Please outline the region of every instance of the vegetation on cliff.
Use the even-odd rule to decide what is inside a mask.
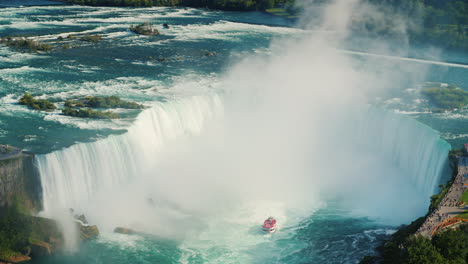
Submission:
[[[117,96],[88,96],[83,99],[75,100],[68,100],[64,103],[66,107],[81,107],[104,108],[115,108],[136,109],[143,109],[144,107],[143,105],[133,102],[123,100]]]
[[[386,264],[392,264],[396,263],[407,264],[447,264],[458,263],[456,264],[468,263],[468,223],[462,224],[455,229],[446,229],[441,232],[436,233],[431,239],[418,235],[414,235],[424,222],[429,214],[430,215],[440,202],[452,184],[457,174],[457,166],[456,161],[463,153],[463,149],[454,149],[449,152],[449,161],[452,168],[452,177],[446,185],[440,185],[441,189],[440,193],[431,197],[431,203],[427,215],[419,218],[408,225],[400,227],[398,231],[392,235],[390,239],[384,242],[383,245],[377,248],[379,256],[366,256],[361,260],[360,264],[371,264],[375,263]]]
[[[2,217],[0,217],[0,260],[7,260],[18,255],[26,254],[28,250],[29,240],[30,235],[32,231],[32,224],[29,217],[21,213],[14,209],[8,209]]]
[[[373,263],[390,264],[398,263],[405,264],[433,264],[468,263],[468,224],[462,224],[456,229],[450,229],[441,233],[435,234],[431,240],[421,236],[414,236],[412,235],[422,223],[424,219],[420,218],[407,227],[400,229],[399,232],[395,233],[391,240],[386,242],[383,246],[378,249],[381,257],[373,256],[367,256],[359,263],[364,264],[369,264]]]
[[[19,100],[19,104],[25,105],[36,110],[48,111],[52,111],[56,109],[57,107],[51,102],[47,100],[43,99],[35,99],[33,96],[26,92]]]
[[[2,261],[11,262],[22,261],[37,257],[49,256],[64,248],[64,235],[61,231],[58,223],[54,220],[46,218],[32,216],[22,213],[17,208],[11,207],[0,217],[0,264]],[[99,236],[99,229],[94,225],[82,225],[76,222],[76,226],[79,231],[81,241],[89,240]]]
[[[455,85],[446,85],[448,86],[431,84],[422,89],[421,93],[429,99],[430,103],[439,108],[446,110],[450,110],[459,109],[465,107],[468,103],[468,92],[467,92],[460,88]]]
[[[376,6],[385,14],[397,14],[397,16],[383,22],[380,18],[376,19],[371,17],[355,17],[354,20],[359,24],[357,32],[361,31],[380,36],[387,36],[394,40],[405,42],[408,40],[412,43],[430,44],[446,48],[468,50],[468,2],[459,0],[445,1],[447,0],[397,0],[393,1],[375,0],[366,0]],[[402,22],[405,26],[403,31]]]

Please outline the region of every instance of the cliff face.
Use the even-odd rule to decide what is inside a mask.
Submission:
[[[42,191],[40,181],[40,177],[38,172],[34,165],[34,155],[23,153],[18,156],[8,159],[0,160],[0,216],[5,208],[14,206],[19,207],[20,210],[31,213],[35,213],[41,210],[42,202]]]

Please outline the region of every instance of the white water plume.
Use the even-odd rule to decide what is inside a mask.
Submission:
[[[277,40],[271,47],[273,55],[268,57],[259,56],[246,58],[227,71],[222,83],[224,98],[218,96],[176,100],[145,110],[127,134],[92,143],[78,144],[67,149],[38,157],[43,185],[46,210],[58,204],[64,207],[73,207],[85,212],[89,219],[107,231],[117,226],[126,226],[161,236],[175,238],[187,236],[197,239],[197,232],[232,224],[251,225],[251,219],[235,219],[237,209],[247,207],[239,217],[250,217],[259,221],[270,214],[279,215],[284,225],[293,225],[313,212],[324,200],[338,200],[354,213],[379,219],[387,223],[401,223],[423,214],[444,168],[449,147],[433,130],[414,121],[368,105],[373,96],[384,93],[399,84],[398,80],[408,70],[418,78],[424,75],[424,70],[415,66],[399,68],[390,62],[379,64],[374,60],[358,59],[337,50],[345,34],[353,6],[343,5],[345,1],[337,1],[327,11],[322,33],[318,31],[300,40]],[[208,232],[216,242],[220,232]]]

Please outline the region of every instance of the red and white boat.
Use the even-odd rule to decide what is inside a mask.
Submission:
[[[276,223],[277,223],[276,219],[270,216],[269,218],[265,220],[263,226],[262,225],[263,230],[269,233],[272,233],[276,231],[277,230],[277,226]]]

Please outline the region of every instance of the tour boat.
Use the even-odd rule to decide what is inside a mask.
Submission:
[[[272,233],[276,231],[277,230],[276,219],[272,217],[269,217],[269,218],[265,220],[263,226],[262,225],[263,230],[269,233]]]

